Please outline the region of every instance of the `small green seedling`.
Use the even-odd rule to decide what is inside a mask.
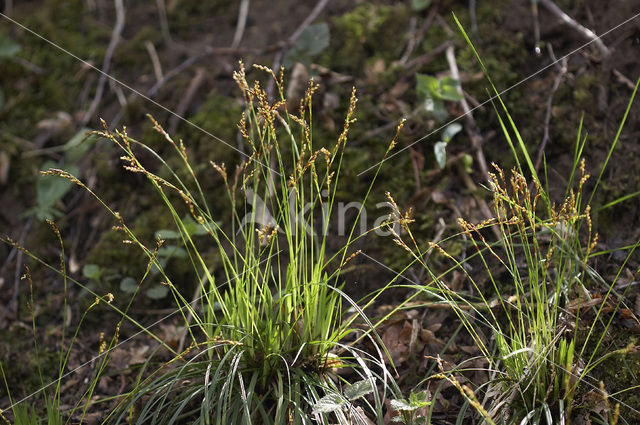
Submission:
[[[416,73],[416,88],[418,101],[422,103],[425,111],[439,122],[445,121],[449,114],[445,106],[445,101],[459,102],[462,98],[458,91],[459,81],[450,77],[437,78],[429,75]]]
[[[419,409],[430,406],[431,402],[428,398],[428,394],[424,391],[418,392],[411,392],[408,400],[404,399],[394,399],[390,402],[393,409],[400,414],[392,419],[395,422],[399,422],[408,425],[426,424],[427,420],[426,417],[420,415],[418,411]]]

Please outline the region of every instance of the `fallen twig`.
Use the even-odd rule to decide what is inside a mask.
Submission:
[[[475,151],[477,161],[484,180],[489,180],[488,168],[482,147],[482,142],[483,138],[477,125],[473,117],[472,112],[466,99],[460,83],[456,87],[458,92],[461,97],[460,104],[463,110],[463,118],[465,122],[465,129]],[[455,57],[455,50],[453,45],[447,47],[445,52],[452,78],[460,82],[460,76]],[[458,163],[463,178],[468,189],[475,194],[477,187],[460,163]],[[484,216],[488,219],[493,217],[492,213],[484,199],[475,197]],[[453,33],[444,20],[438,15],[437,17],[441,25],[447,33],[453,35]],[[492,230],[497,239],[500,240],[501,236],[498,230],[494,226]]]
[[[368,132],[363,136],[359,139],[353,142],[354,145],[358,145],[384,132],[392,129],[396,129],[402,120],[401,118],[397,120],[391,121]],[[403,118],[410,122],[414,118],[425,109],[421,106],[412,111],[409,115]]]
[[[539,18],[537,1],[531,1],[532,15],[533,19],[534,33],[534,44],[535,53],[538,57],[541,55],[540,42],[540,33]]]
[[[81,126],[85,126],[91,119],[96,111],[99,104],[102,98],[107,78],[108,77],[112,58],[116,47],[120,39],[121,33],[124,27],[125,21],[125,12],[123,2],[123,0],[114,0],[114,3],[116,11],[116,23],[113,29],[111,38],[105,54],[96,92],[95,96],[89,108],[84,115]]]
[[[145,43],[145,46],[150,57],[152,64],[156,81],[159,82],[163,80],[163,74],[160,61],[156,50],[154,45],[148,39]]]
[[[41,75],[45,73],[44,69],[38,66],[23,58],[16,56],[12,57],[10,60],[19,64],[30,71],[36,74]]]
[[[288,40],[290,44],[294,44],[303,31],[316,19],[328,3],[329,0],[321,0],[316,3],[314,8],[307,17],[294,32],[289,38]]]
[[[286,48],[294,44],[305,29],[316,19],[327,4],[329,0],[320,0],[312,10],[311,12],[292,34],[282,46],[276,54],[274,58],[272,68],[274,72],[278,72]],[[266,89],[267,95],[272,98],[276,82],[270,79]]]
[[[415,192],[416,194],[420,192],[421,188],[420,181],[420,176],[421,164],[418,163],[423,161],[419,161],[418,154],[410,145],[409,150],[413,169],[415,185],[416,185]]]
[[[630,89],[633,90],[635,89],[635,84],[627,77],[618,70],[617,69],[613,69],[613,74],[615,75],[619,82],[623,84]]]
[[[205,80],[205,73],[204,68],[198,67],[195,74],[190,83],[185,93],[182,97],[176,109],[176,114],[171,116],[169,122],[169,133],[171,134],[175,132],[182,116],[184,116],[189,106],[192,102],[200,87]]]
[[[414,49],[417,39],[416,33],[417,21],[417,17],[411,17],[409,24],[408,35],[407,46],[403,55],[399,61],[400,64],[405,64],[408,58]]]
[[[598,101],[598,111],[603,112],[607,110],[608,89],[610,78],[611,64],[609,60],[610,50],[598,36],[594,32],[580,24],[563,11],[551,0],[539,0],[542,5],[549,11],[560,19],[585,38],[593,42],[600,52],[601,56],[601,78],[599,86]]]
[[[470,0],[469,3],[469,13],[471,24],[471,28],[473,33],[476,34],[478,33],[477,16],[476,9],[476,0]]]
[[[428,30],[432,23],[437,11],[437,8],[433,7],[428,15],[425,19],[420,27],[416,29],[416,21],[414,17],[410,22],[409,37],[406,50],[401,58],[398,63],[405,66],[408,60],[410,56],[413,52],[415,48],[423,39],[427,30]]]
[[[164,0],[156,0],[156,4],[158,9],[161,32],[164,40],[167,47],[174,47],[174,42],[171,36],[169,29],[168,21],[166,12],[166,8]]]
[[[16,260],[16,264],[14,274],[14,288],[13,293],[6,308],[0,312],[0,326],[1,326],[9,311],[15,314],[17,313],[17,305],[19,293],[21,271],[23,260],[23,251],[18,248],[15,245],[2,268],[4,270],[8,263],[14,255],[17,255]],[[34,221],[34,217],[32,214],[26,223],[18,240],[18,246],[23,246],[27,235]]]
[[[461,97],[460,104],[463,110],[463,118],[466,124],[465,128],[471,141],[476,154],[476,158],[484,179],[488,179],[488,169],[483,151],[480,142],[482,138],[478,127],[473,118],[472,112],[462,90],[461,84],[456,85],[458,93]],[[452,78],[460,82],[460,77],[459,72],[455,58],[455,51],[453,45],[446,48],[446,57],[449,65]]]
[[[601,53],[603,58],[609,55],[609,50],[602,40],[591,30],[583,26],[572,18],[558,7],[552,0],[538,0],[547,10],[559,18],[573,29],[589,40],[593,41],[593,42]]]
[[[418,69],[431,62],[449,47],[455,44],[453,39],[449,39],[442,43],[433,50],[410,61],[406,65],[408,72],[412,74]]]
[[[114,80],[109,80],[109,85],[111,89],[115,93],[119,103],[121,107],[125,107],[128,102],[126,98],[120,85],[116,84]]]
[[[239,45],[242,39],[246,25],[249,7],[249,0],[241,0],[239,10],[238,21],[231,46],[231,48],[237,48]]]
[[[553,97],[567,72],[567,59],[565,56],[560,63],[559,69],[553,83],[552,88],[546,103],[546,107],[543,138],[539,148],[535,165],[536,174],[537,173],[541,165],[545,148],[550,137],[549,134],[549,127],[551,118]],[[548,47],[551,58],[553,62],[557,62],[550,44],[549,43]]]
[[[180,64],[165,74],[162,79],[154,84],[147,93],[147,96],[151,97],[155,97],[161,87],[171,79],[199,61],[209,56],[220,55],[263,54],[279,50],[286,44],[284,43],[273,44],[262,49],[244,48],[218,47],[206,47],[203,52],[189,57]]]

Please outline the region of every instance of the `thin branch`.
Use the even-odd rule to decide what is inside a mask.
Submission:
[[[293,45],[305,29],[317,18],[324,8],[328,4],[329,0],[320,0],[307,17],[298,27],[286,41],[275,55],[272,67],[273,71],[277,73],[279,70],[286,47]],[[266,92],[269,97],[272,98],[275,87],[275,82],[271,78],[266,88]]]
[[[157,8],[158,8],[159,16],[161,31],[163,38],[167,47],[171,47],[175,44],[171,36],[169,28],[165,4],[164,0],[156,0]]]
[[[415,19],[412,19],[410,23],[409,38],[408,42],[407,47],[403,55],[399,61],[400,64],[405,65],[409,60],[409,58],[415,49],[416,46],[424,39],[424,35],[431,25],[435,16],[437,12],[437,8],[433,7],[428,15],[425,19],[420,27],[416,29],[415,27],[416,25]]]
[[[471,24],[471,29],[474,34],[478,33],[477,17],[476,8],[476,0],[469,0],[469,13]],[[437,8],[432,8],[435,9]]]
[[[121,87],[121,86],[117,85],[113,80],[109,80],[109,84],[111,89],[116,95],[116,96],[121,107],[125,107],[126,106],[128,102],[125,96]]]
[[[539,0],[541,4],[547,8],[546,9],[559,18],[569,26],[584,37],[594,43],[600,52],[601,56],[601,75],[599,85],[599,90],[597,98],[598,109],[602,114],[606,111],[608,103],[609,86],[610,82],[611,64],[609,60],[610,50],[604,43],[601,38],[597,36],[594,32],[580,24],[563,11],[551,0]]]
[[[573,29],[579,33],[585,38],[592,41],[602,54],[603,58],[609,56],[609,50],[602,40],[591,30],[583,26],[572,18],[558,7],[552,0],[538,0],[546,9],[554,15],[559,18]]]
[[[171,117],[169,121],[169,133],[171,134],[175,132],[181,116],[184,116],[188,108],[199,89],[205,80],[205,73],[204,68],[198,67],[195,74],[190,83],[185,93],[182,97],[176,109],[176,114]]]
[[[156,82],[147,92],[147,96],[154,97],[157,95],[159,89],[171,79],[199,61],[211,55],[229,55],[250,54],[254,54],[258,55],[278,50],[283,46],[280,44],[268,46],[264,49],[238,48],[221,47],[217,48],[211,47],[207,47],[204,52],[197,54],[186,59],[180,64],[165,74],[161,80]]]
[[[17,254],[16,263],[14,274],[14,291],[6,308],[0,312],[0,326],[10,311],[17,314],[17,304],[19,295],[20,281],[23,259],[23,251],[14,246],[3,266],[2,271],[7,267],[8,262],[11,261],[12,257]],[[27,235],[34,221],[34,215],[31,215],[28,220],[18,240],[18,246],[23,246]]]
[[[537,1],[532,1],[531,4],[533,21],[534,31],[534,38],[535,52],[536,56],[541,56],[540,41],[541,41],[540,36],[539,14],[538,13],[538,5]]]
[[[110,70],[111,62],[115,49],[120,39],[121,33],[124,27],[125,21],[125,12],[123,2],[123,0],[114,0],[114,3],[116,11],[116,23],[112,32],[112,36],[103,60],[103,64],[95,96],[88,110],[84,115],[81,126],[85,126],[91,119],[96,111],[99,104],[102,98],[108,75]]]
[[[565,56],[560,63],[559,69],[552,86],[551,92],[546,103],[546,107],[543,138],[539,148],[535,166],[536,173],[538,171],[541,165],[545,148],[550,138],[549,133],[549,129],[552,112],[553,96],[558,89],[567,72],[567,59]],[[556,60],[550,44],[549,45],[549,49],[552,60],[555,62]]]
[[[156,50],[152,42],[148,40],[145,42],[145,46],[149,54],[153,67],[155,77],[157,82],[163,81],[163,74],[161,64]]]
[[[613,69],[613,73],[616,77],[620,83],[624,84],[628,89],[634,90],[635,88],[635,83],[632,81],[618,70],[617,69]]]
[[[320,0],[311,12],[307,17],[296,30],[289,38],[288,40],[290,44],[294,44],[295,42],[301,34],[319,15],[328,3],[329,0]]]
[[[459,102],[463,110],[464,121],[466,122],[466,128],[476,154],[476,157],[484,180],[489,178],[487,163],[480,142],[482,138],[478,127],[473,117],[471,109],[465,97],[460,83],[456,87],[457,91],[461,98],[460,102]],[[446,49],[445,53],[450,70],[452,78],[460,82],[460,76],[455,57],[455,53],[454,46],[452,45]]]
[[[240,4],[238,19],[238,21],[231,48],[237,48],[239,45],[242,39],[246,25],[248,14],[250,0],[242,0]]]
[[[409,57],[414,50],[417,39],[416,29],[417,25],[417,18],[412,17],[409,22],[408,39],[407,46],[403,55],[399,61],[400,65],[406,63]]]

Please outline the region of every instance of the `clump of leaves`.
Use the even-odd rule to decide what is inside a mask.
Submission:
[[[433,76],[424,74],[416,73],[416,89],[418,100],[422,105],[424,110],[437,121],[441,122],[445,120],[449,114],[444,101],[459,102],[462,98],[458,91],[459,81],[450,77],[443,77],[439,79]]]
[[[414,286],[449,304],[488,362],[490,371],[497,371],[486,387],[485,402],[489,407],[480,405],[472,389],[461,386],[450,379],[476,411],[489,422],[504,423],[553,423],[558,419],[571,420],[578,387],[591,384],[585,377],[612,352],[597,359],[597,351],[602,345],[603,337],[595,337],[597,326],[603,326],[605,334],[611,321],[601,320],[605,304],[611,303],[615,312],[624,297],[615,293],[613,283],[606,283],[603,297],[599,299],[593,295],[605,280],[589,265],[596,252],[598,238],[591,219],[591,196],[585,196],[585,184],[589,178],[582,153],[586,139],[579,129],[573,162],[564,199],[559,205],[554,204],[542,184],[518,130],[495,86],[491,83],[499,103],[498,118],[506,140],[516,160],[516,167],[508,177],[496,164],[489,178],[489,187],[493,196],[494,216],[479,223],[469,223],[460,217],[458,221],[465,239],[472,244],[476,254],[459,259],[457,255],[449,254],[439,244],[431,243],[427,251],[420,249],[407,225],[403,223],[404,235],[394,234],[397,244],[413,254],[415,262],[421,264],[430,276],[430,286]],[[430,250],[434,249],[450,260],[454,269],[464,274],[473,289],[470,293],[453,291],[446,283],[446,273],[437,275],[424,260]],[[639,79],[593,191],[597,189],[612,152],[617,142],[639,85]],[[474,257],[486,270],[487,284],[479,284],[476,274],[470,272],[467,263]],[[577,333],[583,324],[580,316],[588,311],[594,318],[588,328],[586,339]],[[489,241],[487,229],[497,234],[497,241]],[[640,241],[631,247],[629,255],[640,245]],[[530,181],[525,177],[525,169],[531,174]],[[464,30],[460,27],[469,44],[473,47]],[[486,69],[474,48],[485,74]],[[396,208],[396,216],[401,217],[400,211]],[[623,198],[607,205],[622,202]],[[505,275],[509,284],[503,283]]]

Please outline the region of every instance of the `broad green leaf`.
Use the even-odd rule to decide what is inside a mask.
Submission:
[[[48,219],[53,219],[57,217],[62,217],[63,213],[54,207],[36,206],[27,210],[20,215],[23,217],[27,217],[33,213],[39,221],[44,221]]]
[[[424,100],[423,106],[426,112],[437,121],[440,122],[444,121],[449,115],[448,111],[445,106],[444,102],[438,98],[428,98]]]
[[[157,253],[158,257],[162,257],[169,258],[169,257],[176,258],[187,258],[187,253],[184,248],[173,245],[164,246],[159,248]]]
[[[0,58],[9,58],[14,56],[21,50],[21,46],[9,38],[5,36],[5,37],[0,38]]]
[[[308,66],[311,62],[312,58],[321,52],[329,46],[330,39],[329,28],[325,22],[311,25],[303,30],[296,42],[286,53],[283,62],[285,67],[290,67],[298,62]]]
[[[208,232],[202,225],[197,222],[190,216],[185,216],[182,220],[183,224],[186,228],[187,232],[190,236],[197,235],[206,235]]]
[[[452,138],[462,130],[462,125],[458,123],[452,123],[445,128],[442,134],[442,138],[441,139],[442,141],[448,144]]]
[[[328,23],[322,22],[308,26],[300,35],[295,45],[298,48],[304,49],[309,55],[315,55],[321,52],[329,46],[330,37]]]
[[[123,292],[128,293],[130,294],[135,292],[136,291],[138,287],[137,282],[134,278],[130,277],[126,277],[121,280],[120,284],[120,288]]]
[[[434,144],[434,152],[436,161],[441,169],[445,169],[444,168],[446,164],[446,149],[447,143],[445,142],[440,141]]]
[[[421,11],[425,9],[431,5],[432,1],[430,0],[411,0],[411,8],[415,11]]]
[[[359,381],[347,387],[344,392],[344,396],[349,400],[352,401],[362,397],[374,391],[373,385],[370,379]]]
[[[447,100],[456,102],[461,100],[462,96],[458,92],[459,81],[450,77],[443,77],[439,82],[439,88],[438,92],[440,99]]]
[[[71,189],[73,183],[71,181],[55,176],[39,176],[37,183],[37,202],[42,207],[51,207],[59,200],[63,198],[66,193]]]
[[[99,137],[91,133],[92,130],[88,128],[81,128],[64,146],[66,153],[66,160],[70,162],[74,162],[84,155],[96,142]]]
[[[330,413],[340,409],[346,402],[345,398],[339,394],[333,393],[323,397],[314,405],[312,413]]]
[[[155,232],[155,239],[159,238],[164,240],[173,239],[180,239],[182,235],[178,232],[171,230],[166,229],[162,229]]]
[[[403,399],[391,400],[391,405],[394,410],[399,411],[411,412],[423,407],[429,406],[432,402],[428,400],[428,396],[425,391],[421,391],[417,393],[412,392],[410,395],[409,400]]]
[[[82,272],[83,276],[89,279],[98,280],[99,280],[103,273],[103,271],[98,265],[94,264],[85,264],[82,270]]]
[[[55,203],[62,199],[71,188],[73,184],[70,180],[56,176],[47,176],[39,175],[36,184],[36,199],[39,207],[47,209],[53,207]],[[79,171],[77,167],[73,166],[60,166],[48,160],[43,166],[41,170],[45,171],[51,168],[61,168],[74,175],[78,175]]]
[[[196,222],[192,217],[187,215],[181,219],[183,225],[186,231],[189,236],[193,236],[195,235],[199,236],[208,234],[207,229],[203,227],[200,223]],[[155,232],[155,236],[156,240],[159,237],[164,240],[175,239],[180,239],[182,235],[179,231],[176,231],[167,229],[163,229]],[[209,226],[215,228],[215,223],[211,222]]]
[[[150,273],[154,275],[160,273],[160,268],[165,269],[168,259],[165,257],[160,257],[156,259],[156,261],[151,265],[150,269]]]
[[[164,298],[168,294],[169,290],[167,286],[162,284],[158,284],[149,288],[146,292],[146,296],[152,299],[156,300]]]
[[[438,81],[435,77],[428,75],[424,74],[416,73],[416,91],[419,99],[423,100],[431,98],[436,97],[440,89]]]
[[[422,391],[418,392],[413,392],[410,394],[410,398],[409,398],[412,405],[419,405],[419,407],[422,407],[430,404],[430,401],[428,399],[428,395],[425,391]]]
[[[0,110],[4,107],[5,101],[5,96],[4,92],[0,86]]]

